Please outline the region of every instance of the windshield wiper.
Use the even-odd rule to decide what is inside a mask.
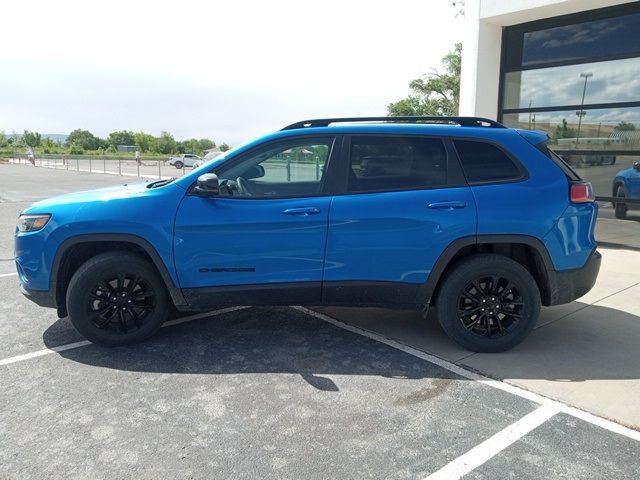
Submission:
[[[146,188],[154,188],[166,185],[170,183],[176,179],[176,177],[170,177],[172,178],[159,180],[149,183]]]

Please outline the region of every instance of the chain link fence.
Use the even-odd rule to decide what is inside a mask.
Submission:
[[[184,167],[180,169],[168,164],[168,158],[148,157],[143,157],[139,163],[134,159],[124,159],[120,157],[46,154],[30,157],[25,154],[13,155],[8,158],[9,163],[32,165],[39,167],[80,172],[98,173],[154,179],[171,178],[190,172],[193,167]]]

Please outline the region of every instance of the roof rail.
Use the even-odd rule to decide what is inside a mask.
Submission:
[[[421,123],[442,124],[456,124],[462,126],[480,127],[501,128],[508,128],[496,121],[480,117],[458,117],[436,116],[382,116],[380,117],[358,117],[336,118],[314,119],[306,120],[294,123],[283,128],[282,130],[287,130],[317,127],[325,127],[334,123],[376,122],[391,123],[408,123],[417,124]]]

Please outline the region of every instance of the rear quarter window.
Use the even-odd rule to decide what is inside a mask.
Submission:
[[[480,183],[515,180],[524,177],[523,172],[503,150],[492,144],[476,140],[454,140],[454,144],[460,160],[465,175],[469,183]]]
[[[554,162],[565,174],[568,179],[574,181],[578,181],[582,180],[580,176],[572,169],[564,159],[551,150],[548,146],[547,142],[542,142],[535,146],[539,150]]]

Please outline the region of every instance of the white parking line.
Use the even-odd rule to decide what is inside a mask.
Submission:
[[[0,278],[3,277],[14,276],[19,274],[17,272],[13,272],[11,273],[0,274]]]
[[[50,354],[78,348],[92,344],[87,340],[40,350],[33,352],[15,356],[0,360],[0,366],[12,364]],[[162,328],[173,326],[206,317],[219,315],[248,308],[247,306],[238,306],[236,307],[231,307],[208,312],[200,313],[185,317],[169,321],[163,324]]]
[[[621,425],[614,422],[567,405],[563,403],[506,383],[498,380],[494,380],[461,367],[455,364],[401,343],[376,333],[346,324],[327,315],[302,307],[293,307],[293,308],[338,327],[369,338],[441,367],[457,375],[518,396],[537,403],[555,408],[562,413],[568,414],[592,424],[635,440],[640,442],[640,432]]]
[[[555,415],[560,411],[554,406],[542,405],[522,418],[455,459],[436,472],[428,476],[425,480],[452,480],[459,479],[486,462]]]

